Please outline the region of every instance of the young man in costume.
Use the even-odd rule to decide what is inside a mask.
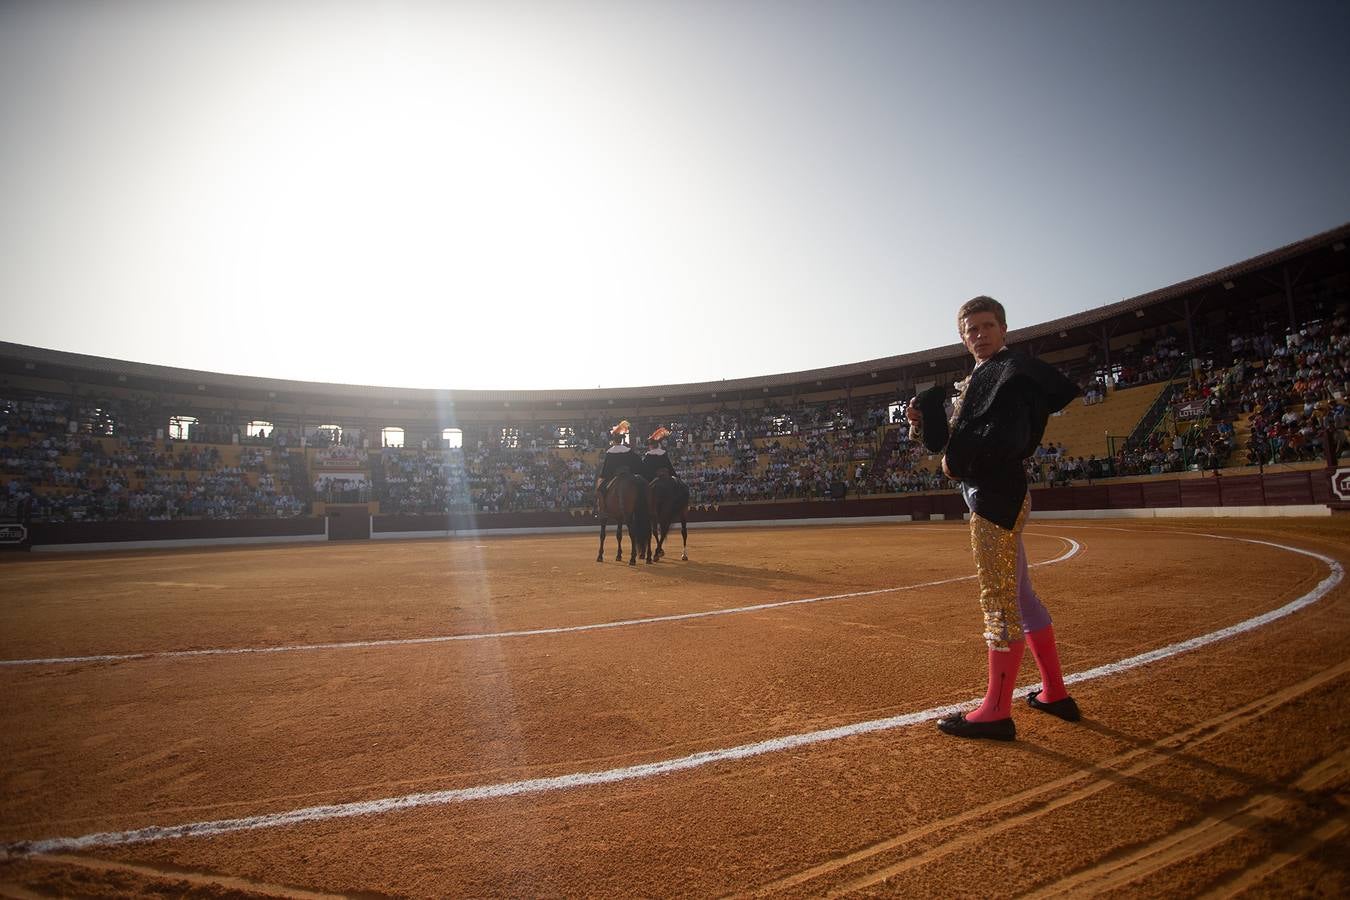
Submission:
[[[611,444],[602,455],[600,466],[596,479],[597,510],[603,509],[604,502],[605,486],[614,476],[624,472],[640,474],[642,470],[642,460],[638,453],[624,441],[631,427],[627,420],[623,420],[611,429],[610,438]]]
[[[661,446],[661,441],[671,433],[665,426],[660,426],[647,438],[647,450],[642,459],[642,470],[640,474],[649,482],[654,481],[662,471],[667,471],[672,478],[677,477],[672,461],[666,449]]]
[[[955,385],[958,392],[949,418],[944,407],[945,388],[938,386],[916,397],[907,407],[907,417],[930,451],[944,453],[942,467],[947,476],[961,481],[961,492],[970,511],[971,538],[978,577],[988,655],[988,690],[979,708],[939,719],[937,725],[945,733],[963,737],[1011,740],[1016,736],[1010,705],[1024,651],[1029,643],[1042,679],[1042,689],[1026,698],[1031,707],[1071,722],[1080,719],[1079,709],[1064,687],[1050,616],[1032,588],[1021,535],[1031,504],[1023,461],[1040,445],[1048,417],[1066,406],[1079,389],[1052,366],[1005,347],[1007,324],[1003,305],[984,295],[962,304],[957,315],[959,334],[976,362],[971,376]]]

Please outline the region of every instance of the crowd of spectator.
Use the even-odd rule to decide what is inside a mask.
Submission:
[[[1338,457],[1346,452],[1347,400],[1350,396],[1350,333],[1344,313],[1327,323],[1313,322],[1290,334],[1266,354],[1253,353],[1248,347],[1235,347],[1235,359],[1222,382],[1225,396],[1251,416],[1251,434],[1248,446],[1248,459],[1257,465]]]
[[[72,417],[69,406],[54,398],[0,398],[0,474],[4,504],[24,507],[34,521],[79,521],[202,518],[261,518],[303,515],[307,506],[291,489],[292,467],[272,450],[241,448],[237,465],[227,465],[217,445],[186,445],[145,435],[108,435],[129,420],[110,413],[106,407],[79,407]]]
[[[1107,380],[1115,388],[1128,388],[1162,381],[1183,373],[1188,354],[1181,349],[1178,335],[1169,328],[1155,338],[1114,350],[1110,372],[1101,374],[1101,387],[1105,391]],[[1088,356],[1095,370],[1106,361],[1098,359],[1095,346]]]
[[[325,475],[315,479],[312,494],[314,500],[329,503],[368,503],[373,497],[371,480],[363,474],[345,474],[341,475]]]
[[[1105,382],[1102,377],[1096,377],[1087,381],[1082,387],[1082,403],[1085,405],[1094,405],[1104,401],[1107,393]]]
[[[473,509],[462,449],[438,451],[387,448],[373,458],[374,479],[383,512],[414,514],[441,512],[467,512]]]
[[[587,507],[593,500],[595,466],[584,462],[573,453],[534,447],[521,449],[483,446],[466,452],[463,448],[436,451],[386,448],[374,460],[376,492],[385,513],[497,512],[547,509],[557,510]]]
[[[190,441],[165,439],[147,402],[69,400],[30,396],[0,399],[0,502],[26,505],[37,520],[159,519],[294,516],[308,511],[310,502],[379,502],[383,513],[487,512],[588,509],[593,501],[594,477],[610,423],[598,420],[514,425],[477,431],[472,446],[453,449],[362,448],[359,429],[262,430],[246,438],[224,422],[193,423]],[[1118,354],[1110,370],[1087,365],[1083,403],[1102,402],[1109,386],[1121,388],[1191,372],[1162,427],[1111,456],[1072,456],[1062,444],[1045,443],[1026,464],[1033,483],[1059,484],[1113,477],[1218,468],[1238,454],[1245,464],[1264,465],[1315,460],[1349,453],[1347,399],[1350,394],[1350,329],[1344,311],[1277,336],[1260,327],[1202,344],[1193,361],[1183,354],[1174,332]],[[936,459],[912,438],[898,403],[837,398],[828,402],[777,404],[704,412],[674,421],[635,421],[634,440],[661,423],[672,431],[667,444],[696,505],[826,497],[842,483],[852,496],[950,489]],[[1250,436],[1241,448],[1234,424],[1240,417],[1250,422]],[[312,471],[300,446],[314,447]]]
[[[1171,415],[1160,420],[1157,429],[1138,442],[1126,445],[1112,462],[1115,474],[1146,474],[1213,469],[1229,464],[1236,451],[1245,450],[1240,461],[1251,466],[1335,459],[1347,453],[1346,397],[1350,392],[1350,333],[1343,307],[1326,320],[1313,320],[1280,335],[1261,325],[1226,335],[1203,348],[1192,364],[1188,381],[1172,400]],[[1244,448],[1240,446],[1233,424],[1245,416],[1251,429]]]
[[[666,443],[695,505],[715,505],[724,502],[822,497],[839,481],[850,484],[854,493],[933,489],[946,483],[927,468],[916,467],[905,423],[886,431],[893,412],[888,404],[871,404],[854,416],[843,401],[815,406],[773,407],[702,414],[692,419],[661,422],[672,432]],[[555,440],[556,430],[544,433],[516,432],[518,447],[493,446],[485,442],[472,449],[427,450],[386,448],[374,461],[374,491],[383,511],[394,513],[487,512],[530,510],[583,510],[593,505],[595,476],[601,453],[600,445],[586,450],[584,439],[564,450],[541,445]],[[903,429],[906,439],[882,452],[883,434],[892,434]],[[602,432],[599,422],[574,431]]]

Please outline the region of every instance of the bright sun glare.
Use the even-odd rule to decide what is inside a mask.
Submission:
[[[149,268],[162,285],[210,284],[219,303],[245,298],[286,331],[338,337],[355,334],[400,352],[412,380],[452,387],[468,380],[464,373],[500,369],[502,343],[556,336],[555,350],[530,347],[514,364],[539,367],[538,386],[555,384],[579,326],[597,307],[679,294],[678,278],[651,288],[651,273],[688,267],[666,250],[677,231],[685,245],[704,239],[696,209],[714,200],[715,185],[687,182],[688,166],[661,133],[670,126],[628,91],[622,74],[587,63],[587,49],[557,28],[510,29],[508,21],[475,22],[471,31],[447,17],[434,29],[419,30],[393,14],[357,12],[315,30],[311,18],[251,39],[248,66],[238,64],[243,35],[223,31],[194,62],[207,75],[187,88],[152,88],[160,104],[145,116],[174,126],[142,129],[130,155],[157,169],[137,204],[163,248]],[[121,248],[125,259],[143,254],[140,233]],[[313,380],[354,380],[315,371]]]

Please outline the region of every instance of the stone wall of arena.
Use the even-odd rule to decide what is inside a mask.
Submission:
[[[1034,518],[1107,518],[1112,517],[1329,515],[1335,502],[1327,469],[1246,474],[1152,479],[1031,489]],[[32,549],[38,551],[113,550],[291,542],[320,542],[354,535],[349,526],[335,530],[327,516],[262,520],[204,520],[35,524],[31,528]],[[741,503],[691,509],[688,522],[696,527],[777,524],[818,524],[842,522],[960,520],[966,511],[960,496],[948,491],[931,493],[835,500]],[[364,510],[342,510],[337,513],[350,519],[354,513],[370,522],[353,536],[386,539],[449,536],[459,534],[522,534],[594,529],[596,522],[591,516],[560,512],[483,513],[475,515],[367,515]]]

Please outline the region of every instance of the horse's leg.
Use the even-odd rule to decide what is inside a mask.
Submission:
[[[626,511],[622,518],[627,527],[630,546],[629,565],[636,566],[636,557],[638,550],[638,545],[635,528],[635,518],[632,513]]]
[[[658,561],[664,554],[663,546],[669,526],[664,520],[664,516],[662,516],[655,522],[655,528],[656,546],[655,557]]]
[[[606,534],[606,523],[604,519],[601,520],[600,544],[596,562],[603,562],[604,556],[603,550]]]
[[[622,561],[622,551],[623,519],[620,515],[616,522],[616,539],[618,550],[617,549],[616,561]],[[632,540],[631,529],[630,529],[630,544]]]
[[[687,549],[687,518],[685,514],[682,514],[681,516],[682,560],[686,561],[688,560]]]
[[[647,551],[648,563],[659,560],[660,552],[658,507],[655,498],[654,483],[648,487],[647,493],[648,513],[648,538]]]

